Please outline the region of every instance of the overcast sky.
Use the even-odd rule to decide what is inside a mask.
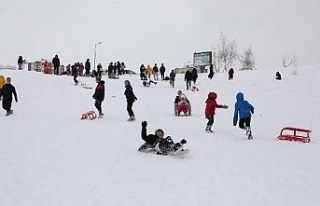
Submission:
[[[172,0],[92,0],[88,1],[78,0],[0,0],[0,65],[10,64],[15,66],[19,54],[29,61],[33,61],[43,58],[52,59],[55,54],[59,54],[62,64],[84,61],[89,58],[93,61],[95,44],[102,40],[102,45],[97,46],[97,62],[101,62],[105,68],[110,61],[125,61],[128,67],[137,70],[141,63],[147,64],[160,63],[164,62],[169,68],[180,67],[188,61],[192,62],[194,52],[211,50],[218,45],[220,32],[224,33],[230,40],[236,40],[238,47],[238,52],[242,53],[247,48],[251,46],[256,56],[257,68],[276,68],[282,66],[282,57],[295,55],[299,65],[320,64],[320,26],[319,22],[320,16],[320,0]]]

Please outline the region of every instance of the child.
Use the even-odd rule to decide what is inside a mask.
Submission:
[[[190,115],[191,115],[191,106],[190,102],[184,93],[183,94],[181,90],[178,90],[177,94],[178,94],[175,99],[174,104],[174,111],[176,116],[180,115],[180,112],[183,111],[184,111],[185,114]]]
[[[143,121],[142,124],[141,138],[146,142],[142,145],[141,145],[138,151],[142,151],[155,150],[157,155],[158,154],[163,155],[167,155],[171,152],[174,152],[179,150],[182,149],[182,145],[187,143],[188,142],[184,139],[177,143],[174,143],[171,137],[169,136],[168,135],[165,139],[164,136],[164,131],[161,129],[156,129],[155,134],[151,134],[147,135],[147,131],[146,129],[147,125],[147,121]]]
[[[229,107],[226,105],[221,105],[216,102],[217,94],[214,92],[209,92],[208,97],[206,101],[205,116],[208,120],[207,126],[205,131],[209,133],[210,131],[211,133],[213,132],[212,129],[211,129],[214,122],[215,109],[217,108],[221,108],[226,109]]]
[[[6,78],[6,82],[5,86],[4,84],[0,93],[0,101],[2,96],[3,96],[2,103],[3,109],[7,111],[6,116],[8,116],[12,114],[13,112],[12,108],[11,110],[12,102],[12,96],[14,96],[16,102],[18,102],[18,99],[15,87],[11,84],[11,79],[12,78],[8,77]]]
[[[132,108],[133,104],[137,99],[137,98],[134,93],[133,90],[133,89],[129,80],[125,80],[124,82],[125,86],[125,91],[124,93],[126,97],[127,101],[127,109],[129,116],[128,122],[129,121],[133,121],[135,120],[135,116],[133,111]]]
[[[251,114],[254,114],[254,108],[248,101],[244,100],[244,96],[243,93],[239,92],[236,96],[236,100],[237,100],[235,104],[235,108],[233,120],[233,125],[236,126],[238,119],[238,113],[240,117],[239,123],[239,127],[242,129],[246,130],[246,135],[247,135],[249,140],[253,138],[250,125],[251,119]]]

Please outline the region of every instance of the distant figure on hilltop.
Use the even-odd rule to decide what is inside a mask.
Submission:
[[[176,74],[173,69],[170,74],[170,77],[169,82],[172,88],[173,87],[174,88]]]
[[[0,75],[0,94],[2,90],[2,89],[6,82],[5,77],[2,75]]]
[[[23,69],[23,63],[26,61],[24,61],[22,56],[19,56],[18,59],[18,69],[21,70]]]
[[[56,54],[54,58],[53,57],[52,62],[54,69],[54,73],[55,75],[59,75],[60,60],[57,54]]]
[[[282,80],[282,78],[280,72],[276,72],[276,80]]]
[[[187,91],[191,86],[191,82],[193,77],[192,75],[192,72],[188,69],[185,74],[186,87]]]
[[[211,64],[209,68],[209,72],[208,77],[210,80],[213,78],[214,74],[213,68],[213,64]]]
[[[7,76],[6,83],[2,88],[2,89],[0,93],[0,101],[2,96],[3,97],[2,102],[3,109],[7,111],[6,116],[8,116],[12,114],[13,112],[12,108],[11,110],[12,100],[12,95],[14,95],[15,101],[18,102],[18,99],[15,87],[11,84],[11,78]]]
[[[91,65],[90,60],[91,59],[87,59],[85,63],[85,76],[90,76]]]
[[[146,73],[146,69],[144,65],[145,64],[141,64],[140,69],[140,80],[146,80],[147,78]]]
[[[228,77],[229,75],[228,79],[231,80],[232,80],[234,75],[234,71],[233,68],[230,68],[229,72],[228,70]]]
[[[161,80],[164,80],[165,76],[165,73],[166,69],[163,63],[162,63],[160,67],[160,70]]]

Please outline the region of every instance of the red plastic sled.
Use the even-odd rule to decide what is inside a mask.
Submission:
[[[279,140],[296,141],[302,142],[305,143],[309,143],[311,140],[309,136],[309,135],[311,132],[311,130],[307,129],[298,128],[290,127],[286,127],[282,129],[280,134],[278,137]]]
[[[82,115],[81,120],[87,119],[92,120],[97,118],[97,116],[95,112],[93,111],[88,111],[88,112]]]

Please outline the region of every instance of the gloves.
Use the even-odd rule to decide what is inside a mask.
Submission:
[[[147,127],[147,121],[142,121],[142,127],[145,128]]]
[[[15,99],[16,103],[18,102],[18,99]]]
[[[229,107],[227,105],[223,105],[223,108],[226,109]]]
[[[182,145],[187,143],[188,142],[184,139],[183,138],[180,142]]]

